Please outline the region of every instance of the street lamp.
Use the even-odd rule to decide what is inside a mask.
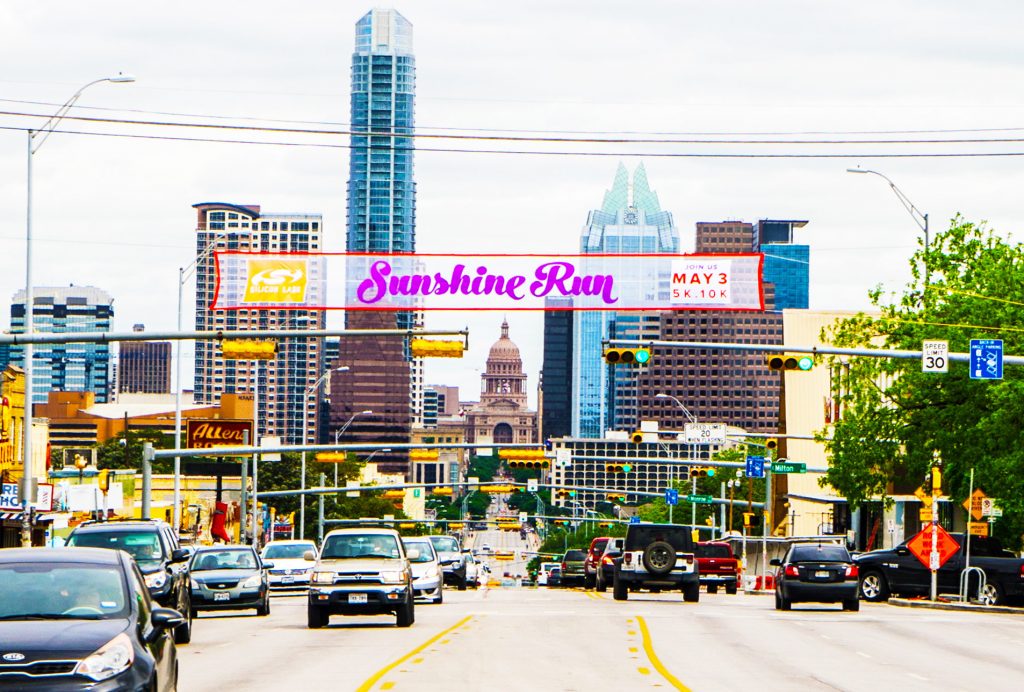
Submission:
[[[306,443],[308,421],[308,411],[309,407],[307,401],[308,397],[317,391],[321,383],[330,376],[331,372],[344,372],[349,370],[349,366],[340,366],[332,370],[328,370],[306,389],[303,399],[303,414],[302,437],[304,447]],[[304,539],[305,513],[305,494],[300,494],[300,522],[299,529],[300,539]],[[306,451],[303,450],[301,456],[301,470],[300,487],[303,492],[306,488]]]
[[[883,174],[873,170],[854,168],[848,168],[846,172],[851,173],[871,174],[879,176],[887,182],[894,193],[924,234],[924,245],[925,291],[930,284],[930,277],[928,257],[930,243],[929,236],[929,218],[927,213],[922,213],[896,185],[893,181]]]
[[[653,397],[656,399],[670,399],[675,402],[677,406],[681,409],[686,416],[689,422],[696,423],[697,419],[682,403],[679,399],[671,395],[664,393],[658,393]]]
[[[364,463],[369,463],[375,455],[382,452],[384,453],[388,453],[392,451],[391,448],[385,448],[381,449],[375,450],[369,454],[363,462]]]
[[[690,423],[698,423],[697,419],[682,403],[679,399],[671,395],[659,392],[655,394],[654,399],[671,399],[680,408],[687,418]],[[692,516],[691,523],[696,524],[696,505],[691,503]],[[674,467],[670,465],[670,488],[674,481]],[[688,445],[688,457],[692,462],[693,454],[693,449],[692,445]],[[692,478],[692,492],[696,495],[696,478]],[[669,521],[672,522],[673,505],[669,505]]]
[[[23,449],[23,478],[29,478],[31,473],[33,404],[34,348],[30,340],[34,330],[34,303],[32,269],[32,248],[33,244],[32,221],[33,199],[32,195],[33,157],[46,140],[88,87],[104,82],[119,83],[135,82],[135,77],[119,73],[118,75],[94,80],[81,87],[37,130],[27,129],[27,172],[26,245],[25,334],[27,341],[24,346],[24,366],[26,401]],[[23,513],[21,538],[23,547],[31,547],[31,523],[28,510],[30,484],[26,482],[22,499]],[[36,142],[38,135],[43,136]]]
[[[335,431],[334,440],[336,446],[340,437],[354,420],[358,415],[373,415],[373,410],[365,410],[353,414],[339,430]],[[338,467],[335,463],[334,474],[334,486],[338,487]],[[383,451],[392,451],[389,449],[387,450],[380,450]]]

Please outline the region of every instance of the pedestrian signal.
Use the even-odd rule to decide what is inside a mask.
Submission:
[[[603,355],[606,363],[614,365],[643,365],[648,363],[651,359],[651,353],[650,349],[644,348],[609,348],[604,350]]]

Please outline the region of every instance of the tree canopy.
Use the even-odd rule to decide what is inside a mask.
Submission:
[[[967,497],[970,471],[974,470],[974,487],[998,499],[1005,513],[994,529],[1008,546],[1019,546],[1024,520],[1024,374],[1018,366],[1006,366],[1002,380],[971,379],[967,362],[952,362],[947,374],[923,373],[918,359],[852,357],[840,364],[837,398],[841,408],[841,416],[831,430],[818,433],[830,456],[830,469],[822,481],[836,488],[854,505],[896,493],[908,493],[920,486],[934,459],[940,459],[944,476],[943,489],[958,504]],[[842,347],[921,350],[923,340],[947,340],[950,352],[969,352],[971,339],[1002,339],[1005,354],[1024,354],[1024,250],[981,225],[957,217],[933,241],[927,255],[922,247],[912,258],[913,279],[901,297],[886,297],[879,288],[870,293],[878,315],[860,314],[842,321],[822,335],[825,340]]]

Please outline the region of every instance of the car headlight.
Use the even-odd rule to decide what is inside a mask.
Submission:
[[[197,590],[201,588],[201,586],[199,582],[193,578],[191,580],[190,578],[191,588],[193,589],[197,589]]]
[[[380,574],[381,581],[385,584],[400,584],[405,583],[405,573],[400,571],[382,571]]]
[[[312,582],[319,584],[333,584],[335,576],[333,572],[314,572],[312,576]]]
[[[163,572],[156,572],[145,575],[144,579],[147,587],[151,589],[160,589],[167,583],[167,575]]]
[[[96,681],[102,681],[119,674],[130,667],[134,659],[134,649],[131,641],[125,633],[121,633],[99,649],[79,662],[74,671],[78,675],[82,675]]]
[[[252,576],[246,580],[241,584],[242,588],[250,588],[259,587],[262,583],[262,578],[260,574],[257,574]]]

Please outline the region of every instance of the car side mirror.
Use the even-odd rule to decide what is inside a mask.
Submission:
[[[307,550],[303,555],[303,559],[307,561],[316,561],[316,553],[311,550]]]
[[[895,549],[896,554],[900,556],[905,556],[910,554],[909,549],[904,546],[900,546]]]
[[[173,609],[157,607],[152,610],[150,620],[152,625],[159,630],[163,630],[177,627],[185,623],[185,617],[178,611]]]
[[[413,548],[409,548],[406,553],[407,558],[411,560],[415,560],[419,558],[421,554],[419,549]]]
[[[772,558],[768,563],[772,566],[780,566],[783,564],[782,563],[781,559],[777,558]]]
[[[190,556],[190,551],[180,548],[172,551],[170,558],[170,562],[173,563],[183,562],[188,560]]]
[[[262,565],[263,569],[273,569],[275,565],[276,564],[272,561],[263,561]]]
[[[605,556],[608,557],[614,558],[621,557],[622,555],[622,551],[618,550],[612,550],[607,552],[606,552]]]
[[[467,554],[471,553],[472,552],[470,549],[466,548],[465,547],[462,551],[462,553]]]

